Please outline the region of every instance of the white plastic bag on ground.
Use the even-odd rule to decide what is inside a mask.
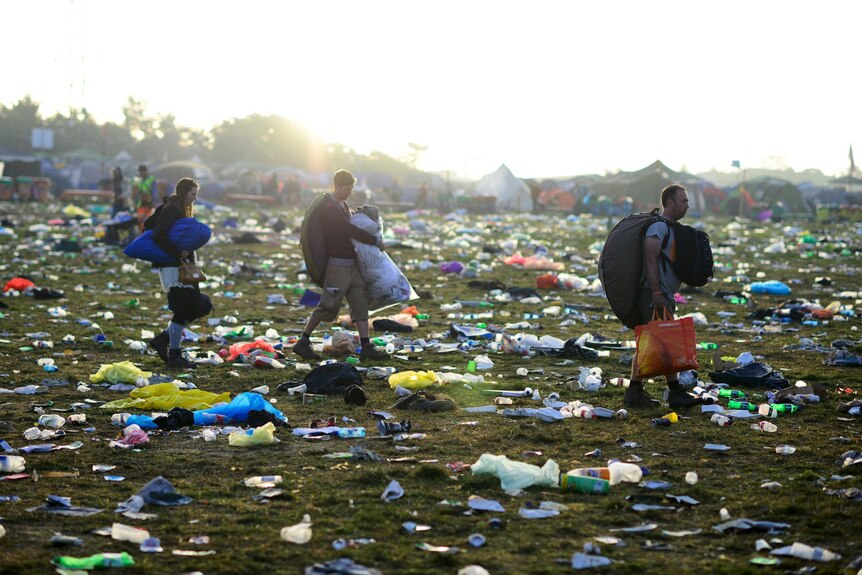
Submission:
[[[528,487],[535,485],[549,487],[558,487],[560,471],[557,463],[550,459],[540,468],[534,465],[509,460],[506,456],[485,453],[470,467],[474,474],[486,473],[496,475],[501,481],[501,487],[507,492]]]
[[[380,250],[374,245],[365,244],[354,239],[353,242],[360,272],[366,283],[366,289],[369,299],[369,308],[373,310],[394,304],[419,298],[406,277],[386,253]],[[351,215],[351,224],[377,237],[381,234],[382,224],[378,221],[374,221],[366,214],[361,212]]]

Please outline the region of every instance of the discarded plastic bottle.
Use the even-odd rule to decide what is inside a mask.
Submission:
[[[494,304],[492,302],[473,300],[458,300],[457,304],[458,303],[463,307],[494,307]]]
[[[586,468],[579,468],[573,469],[567,472],[567,475],[572,476],[591,477],[598,478],[610,481],[611,477],[610,469],[607,467],[590,467]]]
[[[366,436],[366,432],[364,427],[356,427],[352,428],[343,428],[339,429],[337,433],[338,437],[343,438],[361,438]]]
[[[768,421],[759,421],[751,425],[751,428],[757,430],[761,430],[765,432],[772,433],[777,431],[778,427],[774,424]]]
[[[377,337],[379,338],[374,338],[370,341],[376,346],[386,346],[387,342],[386,343],[385,339],[381,338]]]
[[[771,404],[761,404],[758,408],[758,412],[761,416],[769,418],[778,418],[778,411],[773,408]]]
[[[746,397],[746,395],[743,391],[730,389],[722,389],[724,388],[718,390],[718,396],[722,398],[730,398],[737,399]]]
[[[744,401],[730,400],[728,403],[728,407],[731,409],[738,409],[751,411],[755,411],[759,408],[753,402]]]
[[[714,413],[711,418],[712,422],[719,426],[724,427],[732,425],[733,421],[730,417],[720,413]]]
[[[425,320],[430,319],[430,315],[428,314],[418,314],[413,317],[418,320]]]
[[[122,567],[133,566],[135,563],[133,557],[124,551],[120,553],[102,553],[82,558],[66,556],[60,556],[56,557],[51,561],[55,565],[66,569],[77,570],[91,570],[98,567]]]
[[[776,412],[783,413],[793,413],[799,410],[799,406],[795,405],[791,403],[776,403],[771,406]]]
[[[560,478],[560,487],[562,491],[566,491],[582,493],[586,493],[605,494],[609,492],[610,486],[610,481],[602,478],[574,475],[562,474]]]
[[[710,342],[702,342],[697,344],[697,349],[708,350],[714,350],[719,348],[718,344]]]
[[[674,412],[670,412],[672,413],[666,415],[659,418],[655,418],[650,421],[653,426],[669,426],[678,422],[678,415]]]

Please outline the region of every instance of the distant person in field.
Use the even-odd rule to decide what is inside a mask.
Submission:
[[[182,334],[185,327],[198,318],[208,315],[212,310],[212,305],[208,297],[202,294],[197,284],[189,285],[181,283],[179,279],[179,267],[182,262],[195,262],[195,253],[179,249],[170,239],[169,232],[174,223],[179,219],[193,217],[194,212],[193,205],[197,198],[200,186],[193,178],[182,178],[177,183],[174,193],[165,200],[145,222],[145,229],[152,230],[154,242],[162,249],[173,257],[173,261],[163,264],[154,263],[153,268],[157,269],[163,290],[167,293],[168,305],[173,314],[167,328],[148,342],[155,350],[168,367],[176,369],[193,369],[197,365],[182,356],[181,350]]]
[[[301,185],[295,176],[291,175],[285,183],[284,186],[284,196],[287,206],[296,206],[300,203],[301,189]]]
[[[153,195],[156,180],[154,176],[149,174],[147,166],[142,164],[138,169],[138,175],[136,179],[133,194],[133,208],[135,209],[138,220],[142,228],[145,221],[152,211],[153,207]]]
[[[127,199],[124,193],[124,175],[121,168],[118,166],[111,169],[113,194],[114,194],[112,209],[112,219],[120,212],[126,211],[129,209],[127,205]]]
[[[420,209],[424,209],[427,205],[428,197],[428,187],[427,182],[423,181],[418,191],[416,201],[416,208]]]
[[[305,359],[321,359],[311,346],[310,337],[315,328],[322,322],[332,322],[337,318],[342,302],[346,298],[349,305],[351,317],[360,335],[361,347],[360,361],[389,359],[388,354],[376,350],[369,338],[368,299],[365,283],[360,273],[352,240],[356,239],[364,244],[375,245],[382,250],[386,248],[381,236],[376,237],[350,223],[351,213],[346,201],[352,193],[356,180],[349,171],[339,170],[333,177],[333,192],[320,209],[317,221],[310,224],[321,226],[327,261],[324,278],[324,287],[320,302],[309,318],[301,337],[292,350]]]

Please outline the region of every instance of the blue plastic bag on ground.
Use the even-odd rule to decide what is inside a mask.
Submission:
[[[194,425],[209,425],[225,423],[243,423],[247,421],[250,410],[263,410],[271,413],[286,423],[288,419],[259,393],[245,392],[236,396],[230,403],[217,405],[207,409],[194,411]]]
[[[771,281],[759,282],[753,282],[750,287],[751,293],[756,294],[787,295],[791,293],[790,287],[783,283],[775,280],[769,280]]]

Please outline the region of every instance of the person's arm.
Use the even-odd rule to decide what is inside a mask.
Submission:
[[[378,245],[378,238],[371,234],[353,225],[348,217],[337,204],[331,203],[326,206],[321,215],[327,228],[326,232],[336,234],[345,233],[350,237],[365,244],[374,245]]]
[[[173,225],[182,215],[175,206],[168,204],[162,209],[155,226],[153,230],[153,241],[162,249],[173,257],[178,261],[182,261],[183,253],[169,238],[168,233]]]
[[[658,310],[666,307],[667,303],[664,295],[661,291],[659,276],[658,264],[661,254],[662,240],[656,236],[650,236],[644,239],[644,258],[648,285],[652,294],[653,310]]]

